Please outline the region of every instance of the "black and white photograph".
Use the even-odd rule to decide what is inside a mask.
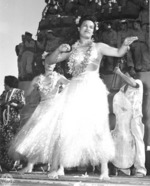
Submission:
[[[5,186],[110,186],[150,186],[150,66],[150,22],[149,13],[150,9],[149,0],[0,0],[1,9],[0,14],[0,185]]]

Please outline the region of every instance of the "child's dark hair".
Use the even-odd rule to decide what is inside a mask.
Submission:
[[[18,79],[14,76],[5,76],[4,81],[5,84],[12,88],[18,88],[18,83],[19,83]]]

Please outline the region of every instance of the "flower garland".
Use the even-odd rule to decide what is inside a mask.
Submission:
[[[68,72],[74,76],[74,77],[79,75],[80,74],[85,71],[86,68],[89,63],[89,57],[90,59],[93,43],[93,41],[90,42],[87,50],[86,50],[84,58],[79,65],[75,65],[76,61],[75,58],[78,54],[78,48],[80,44],[80,43],[81,42],[77,41],[74,46],[70,56],[69,59],[68,65],[69,69],[69,71]]]

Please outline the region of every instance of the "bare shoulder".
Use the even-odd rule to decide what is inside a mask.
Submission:
[[[32,86],[33,85],[39,80],[40,76],[36,76],[36,78],[35,76],[31,82]]]
[[[104,43],[100,42],[98,42],[94,44],[96,45],[94,46],[98,47],[102,47]]]
[[[96,43],[95,44],[95,45],[98,50],[102,50],[104,47],[109,46],[107,44],[100,42]]]

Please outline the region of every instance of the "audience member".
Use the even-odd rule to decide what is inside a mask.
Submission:
[[[41,32],[42,33],[38,33],[37,36],[37,40],[35,42],[35,53],[33,65],[33,71],[34,77],[41,74],[42,73],[44,73],[44,67],[42,57],[43,52],[44,54],[46,43],[46,38],[45,34]]]
[[[9,157],[7,152],[9,147],[9,144],[14,137],[17,133],[20,127],[20,111],[23,107],[25,104],[24,91],[19,89],[18,88],[18,80],[16,77],[12,76],[5,76],[4,83],[5,90],[3,92],[0,97],[1,117],[0,135],[1,137],[0,142],[1,146],[0,151],[0,163],[2,167],[2,169],[4,168],[8,170],[11,170],[13,167],[14,161],[11,159]]]
[[[131,49],[133,56],[134,60],[135,68],[137,71],[149,71],[150,69],[150,56],[148,52],[148,48],[146,44],[146,35],[144,31],[142,30],[141,26],[141,22],[138,20],[137,20],[133,22],[133,35],[138,37],[138,40],[131,45]]]
[[[132,30],[128,28],[128,24],[127,20],[121,20],[120,22],[121,26],[121,30],[118,32],[117,45],[119,47],[120,47],[126,37],[128,37],[132,36]],[[127,66],[133,75],[135,73],[134,64],[131,52],[129,49],[128,51],[124,57],[123,56],[123,60],[127,63]]]
[[[117,47],[117,33],[112,27],[111,23],[105,23],[105,28],[103,29],[105,29],[102,33],[101,39],[102,41],[103,42],[113,47]],[[116,63],[116,58],[108,56],[105,56],[105,57],[104,61],[107,61],[105,62],[104,63],[104,67],[105,71],[109,73],[112,73],[115,65]]]
[[[22,35],[21,38],[22,38],[22,42],[20,44],[16,45],[15,49],[16,53],[16,54],[18,57],[17,61],[18,69],[18,78],[20,79],[22,76],[21,71],[22,73],[21,68],[21,58],[24,50],[25,36],[26,35]]]
[[[25,37],[24,48],[21,60],[21,79],[24,80],[31,80],[33,76],[32,66],[33,64],[35,49],[35,42],[32,38],[32,34],[28,32],[25,32]]]

